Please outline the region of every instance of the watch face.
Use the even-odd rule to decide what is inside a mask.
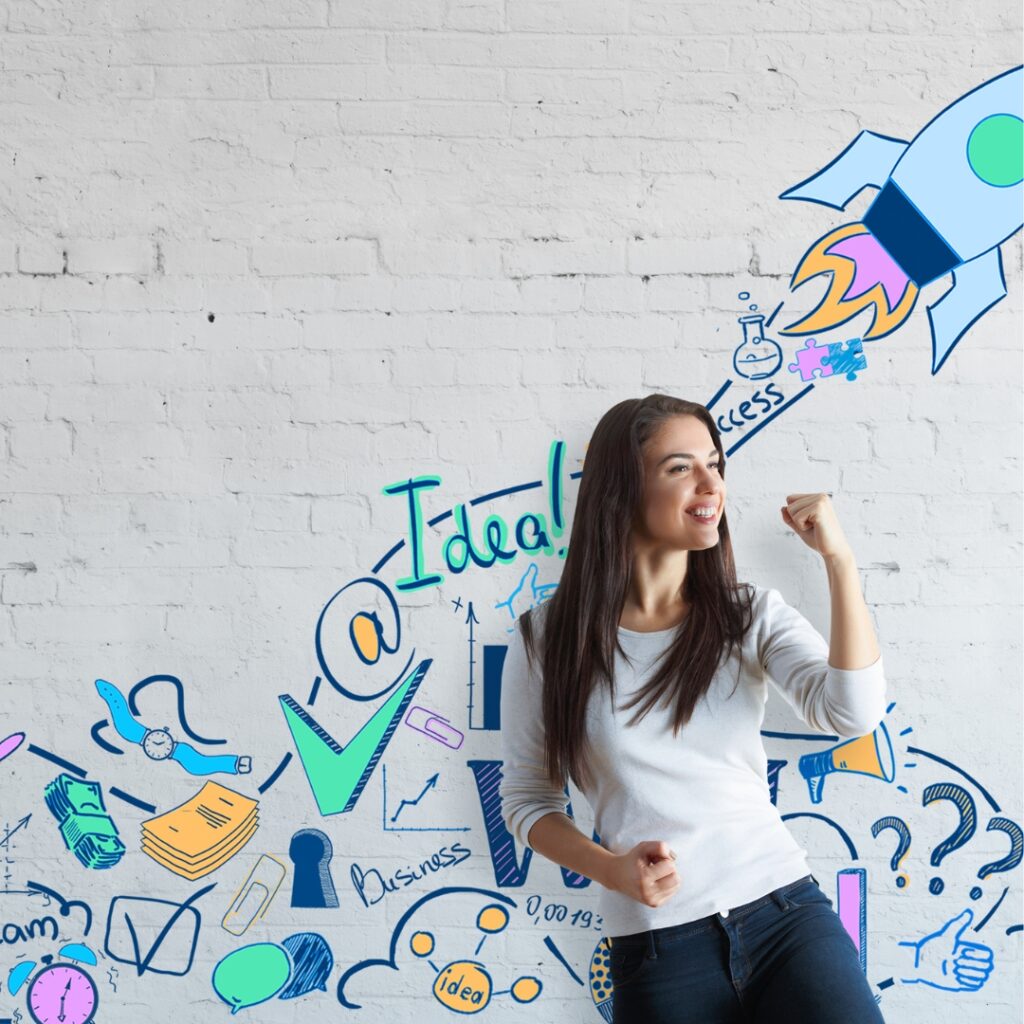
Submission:
[[[27,993],[28,1009],[33,1020],[39,1024],[90,1024],[98,1004],[98,991],[92,979],[85,971],[71,964],[54,964],[39,972],[32,981]]]
[[[174,742],[168,731],[161,729],[149,730],[143,738],[142,745],[145,754],[152,759],[157,760],[167,759],[173,753]]]

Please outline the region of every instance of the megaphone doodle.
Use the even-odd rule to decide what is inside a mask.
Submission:
[[[804,755],[799,760],[799,771],[807,781],[812,802],[816,804],[821,802],[825,775],[836,772],[853,772],[881,779],[886,782],[892,782],[895,776],[895,760],[890,738],[883,721],[872,733],[846,741],[826,750]]]

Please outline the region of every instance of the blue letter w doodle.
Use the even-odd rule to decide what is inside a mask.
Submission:
[[[517,860],[515,840],[506,827],[502,813],[499,789],[502,760],[471,760],[466,762],[473,772],[477,790],[480,799],[496,884],[500,887],[522,887],[526,881],[533,851],[527,847],[524,851],[521,864]],[[592,881],[585,876],[564,867],[560,869],[565,887],[580,889],[588,887]],[[569,817],[573,817],[571,801],[566,787],[567,806],[566,811]],[[601,843],[596,830],[593,835],[594,843]]]

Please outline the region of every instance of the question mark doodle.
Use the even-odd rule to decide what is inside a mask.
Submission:
[[[890,861],[890,866],[893,871],[897,871],[902,860],[910,849],[911,839],[909,828],[900,818],[893,816],[886,816],[873,823],[871,827],[872,834],[876,839],[883,830],[892,828],[900,837],[898,845]],[[899,875],[896,880],[896,887],[903,890],[909,883],[909,878],[905,873]]]
[[[950,800],[960,811],[960,821],[956,829],[944,840],[938,844],[932,852],[930,862],[933,866],[938,867],[945,856],[968,843],[976,829],[976,811],[974,801],[968,792],[954,782],[930,784],[923,792],[923,806],[942,800]],[[929,890],[934,896],[943,892],[944,884],[941,878],[934,876],[929,883]]]
[[[992,874],[1005,872],[1011,870],[1020,864],[1024,853],[1024,832],[1018,824],[1002,816],[991,818],[986,827],[986,831],[1002,831],[1008,834],[1011,841],[1011,845],[1009,853],[1001,859],[984,865],[978,872],[978,878],[982,880]],[[973,899],[979,899],[982,893],[980,887],[973,887],[970,894]]]

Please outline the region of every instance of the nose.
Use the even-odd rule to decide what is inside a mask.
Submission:
[[[705,467],[700,467],[699,483],[700,489],[715,492],[721,491],[722,484],[718,476],[717,472]]]
[[[698,482],[697,489],[697,493],[700,498],[715,502],[720,505],[724,505],[724,495],[722,486],[720,482],[706,479]]]

